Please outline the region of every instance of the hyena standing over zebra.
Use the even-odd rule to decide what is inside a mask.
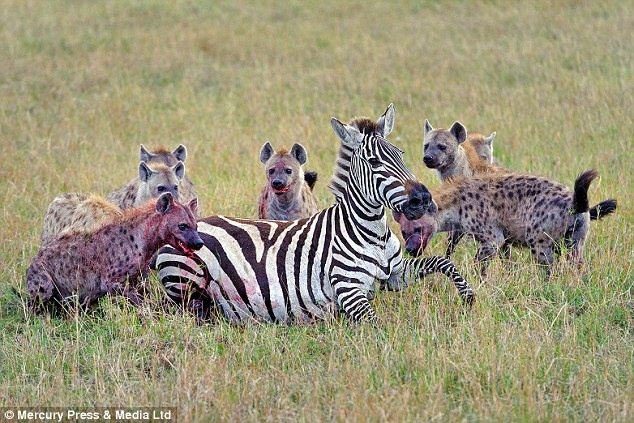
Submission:
[[[341,142],[334,176],[329,187],[336,198],[334,205],[306,219],[285,222],[231,218],[220,216],[200,219],[197,227],[205,245],[193,255],[186,255],[171,247],[162,248],[157,258],[159,277],[169,296],[180,301],[192,291],[206,294],[212,303],[232,322],[255,320],[274,322],[310,321],[327,317],[334,310],[342,311],[355,321],[372,321],[377,318],[370,302],[376,289],[400,290],[414,283],[427,274],[441,272],[451,278],[463,299],[470,303],[474,293],[450,261],[440,257],[403,259],[400,242],[388,227],[385,208],[402,213],[409,219],[420,218],[433,203],[426,187],[418,182],[403,162],[403,152],[386,140],[394,125],[394,108],[391,104],[378,122],[359,117],[347,125],[332,117],[331,124]]]

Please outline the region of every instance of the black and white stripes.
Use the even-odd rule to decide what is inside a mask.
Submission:
[[[465,301],[471,302],[474,293],[451,263],[443,258],[403,259],[399,241],[387,226],[385,207],[402,212],[413,218],[420,217],[431,203],[431,196],[423,185],[417,182],[402,160],[402,152],[383,138],[391,132],[393,124],[393,109],[392,104],[378,122],[357,118],[347,126],[333,118],[332,126],[343,143],[330,187],[336,198],[334,205],[306,219],[294,221],[251,220],[218,216],[199,220],[198,232],[206,245],[193,256],[186,256],[170,247],[162,248],[157,259],[160,280],[172,298],[200,291],[199,296],[208,297],[230,321],[240,322],[252,319],[274,322],[310,321],[325,318],[334,311],[342,311],[356,321],[375,320],[375,314],[369,302],[376,288],[395,290],[401,289],[430,273],[441,272],[451,278]]]

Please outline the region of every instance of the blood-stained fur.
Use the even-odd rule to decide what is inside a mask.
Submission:
[[[171,194],[167,193],[160,196],[157,201],[129,211],[114,222],[101,227],[94,232],[70,233],[44,244],[32,261],[26,273],[26,282],[32,305],[38,310],[51,300],[62,304],[72,297],[76,297],[78,304],[85,307],[107,294],[119,294],[127,296],[135,303],[140,300],[134,292],[135,283],[140,276],[147,271],[152,255],[163,245],[168,244],[188,254],[202,247],[203,242],[198,234],[196,221],[192,213],[198,207],[196,198],[185,206],[174,201]]]
[[[258,204],[258,217],[262,219],[279,220],[293,220],[306,218],[318,212],[319,207],[312,191],[316,178],[316,173],[304,173],[303,165],[307,160],[307,154],[305,149],[301,144],[295,143],[289,152],[284,147],[276,153],[268,141],[262,148],[260,154],[260,160],[265,166],[267,181],[260,196]]]

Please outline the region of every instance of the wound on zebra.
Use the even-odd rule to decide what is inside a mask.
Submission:
[[[216,216],[200,219],[197,227],[205,246],[190,256],[171,247],[161,248],[157,258],[158,277],[169,297],[188,306],[189,297],[208,298],[210,306],[233,323],[253,321],[274,322],[310,322],[328,318],[334,311],[343,313],[355,322],[376,321],[376,316],[370,301],[378,289],[399,290],[416,283],[425,276],[434,273],[443,273],[453,282],[463,300],[470,304],[474,298],[473,291],[451,262],[443,257],[404,259],[399,241],[387,224],[386,208],[414,219],[419,218],[433,206],[432,198],[426,187],[415,178],[403,161],[403,152],[385,138],[392,132],[394,121],[394,108],[391,104],[378,121],[357,117],[347,125],[332,117],[331,124],[340,142],[334,175],[329,187],[336,198],[335,204],[305,219],[289,221],[261,220]]]
[[[303,166],[307,160],[307,152],[301,144],[295,143],[289,152],[285,147],[276,152],[268,141],[263,146],[260,152],[260,160],[265,166],[267,181],[263,189],[258,202],[258,217],[262,219],[279,220],[295,220],[309,217],[319,211],[317,201],[313,193],[313,189],[317,174],[313,172],[304,173]]]
[[[193,214],[197,206],[197,199],[193,199],[187,206],[174,201],[171,194],[167,193],[160,196],[157,201],[125,212],[114,221],[91,232],[70,232],[43,245],[32,261],[26,272],[26,282],[32,307],[39,312],[47,303],[66,304],[72,298],[82,307],[87,307],[105,294],[124,295],[134,303],[138,303],[142,298],[135,291],[137,279],[147,272],[150,260],[159,247],[168,243],[184,254],[193,254],[193,251],[202,247],[203,242],[196,230],[196,221]]]
[[[432,191],[438,210],[415,221],[408,221],[398,213],[394,213],[395,220],[400,224],[408,253],[416,255],[421,254],[433,233],[453,230],[463,234],[472,235],[480,245],[475,259],[483,263],[498,253],[508,257],[510,245],[530,248],[535,260],[540,264],[549,265],[554,261],[553,254],[560,252],[562,246],[571,251],[573,259],[581,263],[583,250],[589,229],[590,211],[600,209],[601,204],[617,205],[615,200],[609,200],[590,209],[587,192],[592,180],[599,174],[593,169],[581,174],[575,182],[574,190],[545,178],[510,171],[477,175],[471,178],[461,177],[447,181],[440,187]],[[615,210],[609,208],[605,214],[597,212],[597,218],[602,218]]]

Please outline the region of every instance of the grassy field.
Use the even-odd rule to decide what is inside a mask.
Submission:
[[[101,2],[6,0],[0,9],[0,125],[2,194],[0,240],[0,406],[177,406],[179,420],[398,421],[632,421],[634,417],[634,153],[634,5],[620,1],[468,2],[208,1],[117,1]],[[257,155],[267,139],[276,147],[301,142],[309,152],[309,168],[321,174],[316,190],[323,208],[333,201],[326,187],[339,143],[328,122],[332,115],[345,121],[355,115],[380,116],[391,101],[396,105],[396,127],[390,140],[406,151],[406,162],[427,186],[438,186],[437,176],[422,165],[422,131],[425,117],[435,126],[447,126],[457,119],[476,132],[497,131],[495,158],[508,167],[551,177],[570,186],[581,171],[597,167],[602,175],[589,189],[592,204],[611,197],[620,200],[618,214],[592,224],[583,269],[559,265],[548,280],[525,252],[514,252],[512,262],[494,261],[486,278],[481,279],[473,264],[474,246],[464,241],[454,260],[476,291],[478,300],[470,314],[464,314],[454,288],[444,277],[432,277],[404,293],[381,293],[373,303],[382,322],[379,328],[349,325],[345,318],[312,326],[289,327],[280,325],[233,327],[222,321],[198,327],[191,315],[164,312],[156,305],[162,296],[155,280],[152,302],[137,309],[117,299],[106,299],[85,316],[32,316],[10,287],[25,292],[25,269],[38,249],[43,213],[57,193],[72,191],[106,194],[136,175],[139,145],[188,146],[187,173],[197,186],[204,213],[255,217],[257,198],[265,177]],[[445,235],[434,238],[428,254],[444,252]]]

